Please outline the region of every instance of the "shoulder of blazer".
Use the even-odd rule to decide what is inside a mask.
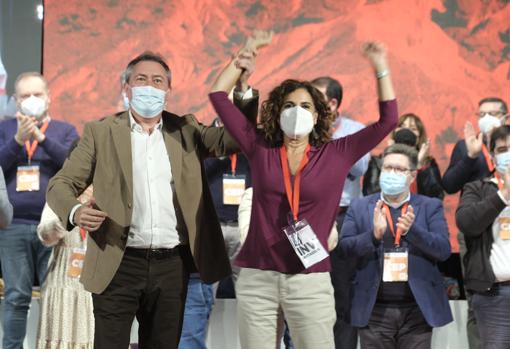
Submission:
[[[163,118],[163,125],[167,130],[172,131],[179,128],[182,129],[188,126],[195,128],[197,128],[200,124],[196,118],[193,114],[186,114],[181,116],[165,111],[164,111],[162,116]]]

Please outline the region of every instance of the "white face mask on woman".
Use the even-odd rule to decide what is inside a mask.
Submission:
[[[283,132],[290,138],[294,139],[309,135],[312,131],[314,126],[314,121],[313,116],[311,112],[299,106],[294,106],[294,107],[286,109],[281,112],[280,119],[280,126]]]

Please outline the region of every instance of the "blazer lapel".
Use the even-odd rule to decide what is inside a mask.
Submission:
[[[133,184],[132,161],[131,132],[129,121],[129,115],[127,111],[117,117],[112,125],[111,129],[112,137],[119,160],[120,166],[124,175],[131,195],[133,194]]]
[[[182,169],[182,143],[183,145],[182,136],[180,130],[174,123],[170,117],[166,117],[163,114],[163,136],[165,144],[169,158],[171,166],[172,175],[174,182],[175,188],[179,187]]]

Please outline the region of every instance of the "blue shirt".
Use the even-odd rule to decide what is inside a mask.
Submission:
[[[371,154],[367,153],[353,165],[345,181],[339,206],[345,207],[350,205],[350,204],[353,199],[362,197],[361,182],[361,178],[367,170]],[[336,129],[332,138],[335,139],[341,138],[355,133],[366,127],[361,123],[345,117],[339,116],[332,126]]]

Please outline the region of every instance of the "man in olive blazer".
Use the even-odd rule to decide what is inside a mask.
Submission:
[[[89,231],[86,256],[80,280],[87,290],[93,293],[96,324],[95,348],[126,348],[129,341],[130,327],[135,314],[140,324],[139,345],[157,348],[176,348],[180,333],[188,273],[197,269],[202,280],[208,283],[217,281],[232,273],[222,234],[205,177],[202,160],[208,156],[221,156],[239,151],[231,136],[221,128],[202,126],[193,115],[178,116],[163,110],[154,129],[161,130],[171,169],[173,200],[179,243],[175,248],[141,249],[126,248],[127,241],[132,235],[132,214],[135,208],[133,172],[134,166],[132,143],[134,121],[142,125],[154,119],[140,117],[138,101],[146,97],[135,95],[135,86],[149,85],[168,93],[170,85],[170,69],[158,55],[145,53],[128,63],[126,92],[131,101],[130,110],[85,125],[83,137],[63,167],[49,183],[47,197],[49,205],[70,228],[75,224]],[[155,290],[146,290],[154,283],[152,271],[170,266],[171,260],[163,266],[157,263],[166,256],[173,256],[176,248],[180,257],[178,269],[160,270],[162,279],[172,274],[174,279],[166,283],[174,297],[161,300],[163,296],[153,296],[164,292],[165,286],[158,285]],[[94,201],[84,206],[77,206],[77,197],[92,183],[94,190]],[[258,95],[243,102],[246,112],[256,117]],[[134,266],[147,263],[148,276]],[[168,86],[159,87],[161,76],[168,79]],[[176,292],[180,297],[180,302],[174,303]],[[147,283],[136,284],[145,278]],[[184,265],[185,271],[179,270]]]

